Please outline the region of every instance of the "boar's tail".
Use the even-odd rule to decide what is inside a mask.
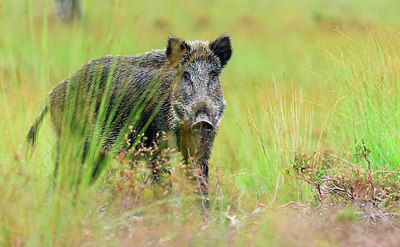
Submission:
[[[46,102],[46,105],[41,109],[40,113],[37,117],[34,123],[31,127],[27,135],[26,139],[28,146],[28,148],[31,152],[31,154],[34,150],[36,144],[37,136],[39,129],[45,116],[48,112],[49,108],[49,106]]]

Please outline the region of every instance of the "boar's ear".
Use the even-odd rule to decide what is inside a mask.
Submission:
[[[179,62],[184,55],[188,52],[190,48],[188,44],[179,38],[175,36],[169,37],[168,44],[166,50],[166,55],[169,61],[173,64],[179,63]]]
[[[221,65],[223,67],[226,65],[232,54],[232,50],[230,36],[228,35],[221,35],[214,41],[210,44],[210,48],[215,55],[220,59]]]

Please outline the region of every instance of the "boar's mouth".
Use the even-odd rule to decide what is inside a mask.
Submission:
[[[205,114],[199,114],[195,119],[191,126],[192,135],[193,134],[203,136],[207,136],[212,133],[214,129],[214,125],[212,123],[209,117]]]

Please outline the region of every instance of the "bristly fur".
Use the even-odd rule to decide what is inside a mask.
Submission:
[[[56,85],[49,94],[49,102],[39,116],[28,135],[28,139],[32,144],[36,139],[37,131],[45,114],[49,109],[58,140],[67,127],[70,133],[76,131],[77,121],[83,121],[86,143],[95,142],[102,143],[99,152],[116,154],[122,151],[125,145],[119,145],[121,137],[126,135],[127,126],[134,125],[136,132],[130,135],[128,139],[135,140],[142,131],[147,138],[146,145],[152,145],[159,133],[166,132],[176,142],[171,144],[178,148],[187,162],[193,157],[202,171],[202,193],[207,193],[208,165],[214,138],[217,132],[225,107],[225,103],[219,78],[220,73],[232,55],[232,49],[229,35],[224,35],[211,42],[207,41],[184,41],[175,36],[169,37],[166,50],[154,50],[150,52],[133,56],[107,56],[92,60],[85,64],[70,77]],[[210,134],[200,134],[193,132],[191,128],[199,116],[212,128]],[[102,117],[105,125],[101,128],[101,137],[106,141],[93,140],[94,126],[98,125]],[[65,114],[73,113],[72,123],[64,124]],[[106,108],[105,115],[100,112],[105,104]],[[106,122],[113,128],[106,129]]]

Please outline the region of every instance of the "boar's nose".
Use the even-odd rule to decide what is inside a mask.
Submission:
[[[195,120],[191,127],[192,131],[198,133],[203,134],[201,135],[206,135],[212,132],[214,128],[214,127],[210,120],[209,120],[208,116],[204,115],[199,115]]]

